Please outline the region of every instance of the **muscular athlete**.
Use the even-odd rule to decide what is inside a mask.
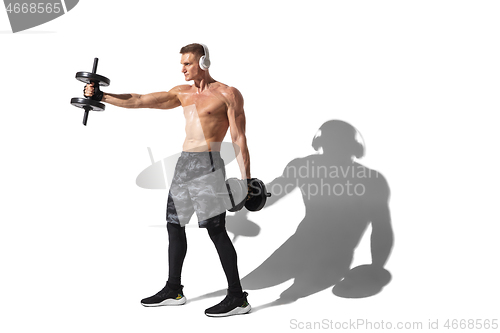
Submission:
[[[228,86],[213,79],[208,70],[209,63],[200,62],[200,57],[208,58],[208,51],[203,44],[190,44],[180,49],[182,70],[186,81],[195,81],[192,85],[179,85],[166,92],[159,92],[142,95],[138,94],[114,94],[101,92],[91,84],[85,86],[85,95],[119,107],[135,108],[173,109],[182,105],[186,123],[185,129],[186,135],[183,145],[183,150],[176,167],[167,205],[167,228],[169,236],[169,276],[165,287],[158,293],[141,301],[143,306],[178,305],[185,304],[186,300],[181,283],[181,271],[187,247],[185,227],[194,211],[197,215],[199,226],[206,228],[216,248],[228,282],[228,292],[223,301],[204,311],[207,316],[224,316],[247,313],[251,308],[246,298],[247,293],[242,291],[237,265],[237,254],[225,228],[225,209],[217,207],[216,200],[206,197],[205,193],[212,193],[218,189],[207,188],[223,182],[225,177],[224,163],[220,157],[220,145],[229,127],[232,141],[241,149],[237,159],[243,180],[250,180],[250,160],[245,133],[245,118],[242,95],[236,88]]]

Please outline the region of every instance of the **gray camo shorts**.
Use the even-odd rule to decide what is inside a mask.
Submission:
[[[188,224],[194,212],[196,212],[199,227],[204,228],[217,227],[225,224],[226,209],[223,199],[215,194],[227,192],[225,182],[226,176],[224,162],[219,152],[182,152],[177,162],[168,196],[166,215],[166,219],[168,223],[180,224],[183,227]]]

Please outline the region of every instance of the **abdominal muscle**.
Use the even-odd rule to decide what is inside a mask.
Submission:
[[[220,142],[222,142],[226,134],[229,124],[226,113],[216,112],[204,112],[204,110],[197,110],[196,105],[191,105],[184,107],[184,115],[186,120],[186,124],[185,128],[186,136],[183,146],[183,151],[195,152],[216,151],[220,151]]]

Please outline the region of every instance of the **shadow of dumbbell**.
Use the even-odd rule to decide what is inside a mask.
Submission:
[[[226,229],[234,235],[233,240],[234,243],[239,236],[252,237],[259,235],[261,229],[259,225],[248,219],[248,210],[241,210],[233,215],[226,217]]]

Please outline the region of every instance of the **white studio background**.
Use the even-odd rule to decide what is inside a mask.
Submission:
[[[498,222],[499,163],[497,141],[500,79],[500,3],[493,1],[198,1],[182,2],[145,0],[138,2],[83,0],[69,13],[49,23],[12,35],[5,11],[0,11],[1,180],[0,285],[2,332],[49,331],[53,332],[166,331],[175,328],[216,330],[221,328],[249,332],[264,328],[279,332],[292,330],[289,321],[344,321],[360,319],[390,322],[421,321],[455,319],[499,319]],[[361,131],[367,148],[363,164],[381,172],[389,181],[395,244],[387,266],[393,278],[381,293],[365,299],[342,299],[326,290],[291,304],[261,310],[250,315],[216,320],[204,316],[202,311],[220,300],[215,298],[194,302],[178,308],[142,308],[139,299],[154,294],[163,286],[167,275],[165,213],[166,191],[140,189],[135,183],[136,176],[151,163],[147,147],[151,147],[155,160],[180,152],[185,124],[180,110],[125,110],[108,105],[104,113],[91,113],[87,128],[81,124],[83,112],[69,104],[70,99],[81,95],[83,85],[73,78],[76,71],[90,71],[94,57],[100,57],[98,72],[112,79],[106,91],[115,93],[163,91],[181,83],[179,47],[194,42],[206,43],[210,49],[213,78],[238,88],[245,98],[248,142],[252,158],[252,175],[268,182],[276,178],[291,159],[314,153],[310,142],[321,124],[330,119],[342,119]],[[242,276],[254,269],[292,234],[305,213],[299,192],[294,192],[275,206],[250,216],[262,228],[258,237],[242,237],[235,242]],[[225,279],[217,255],[204,229],[188,228],[188,248],[183,281],[188,299],[225,287]],[[250,292],[249,300],[254,307],[275,300],[290,282],[272,288]],[[369,239],[365,237],[356,254],[357,263],[369,262]]]

